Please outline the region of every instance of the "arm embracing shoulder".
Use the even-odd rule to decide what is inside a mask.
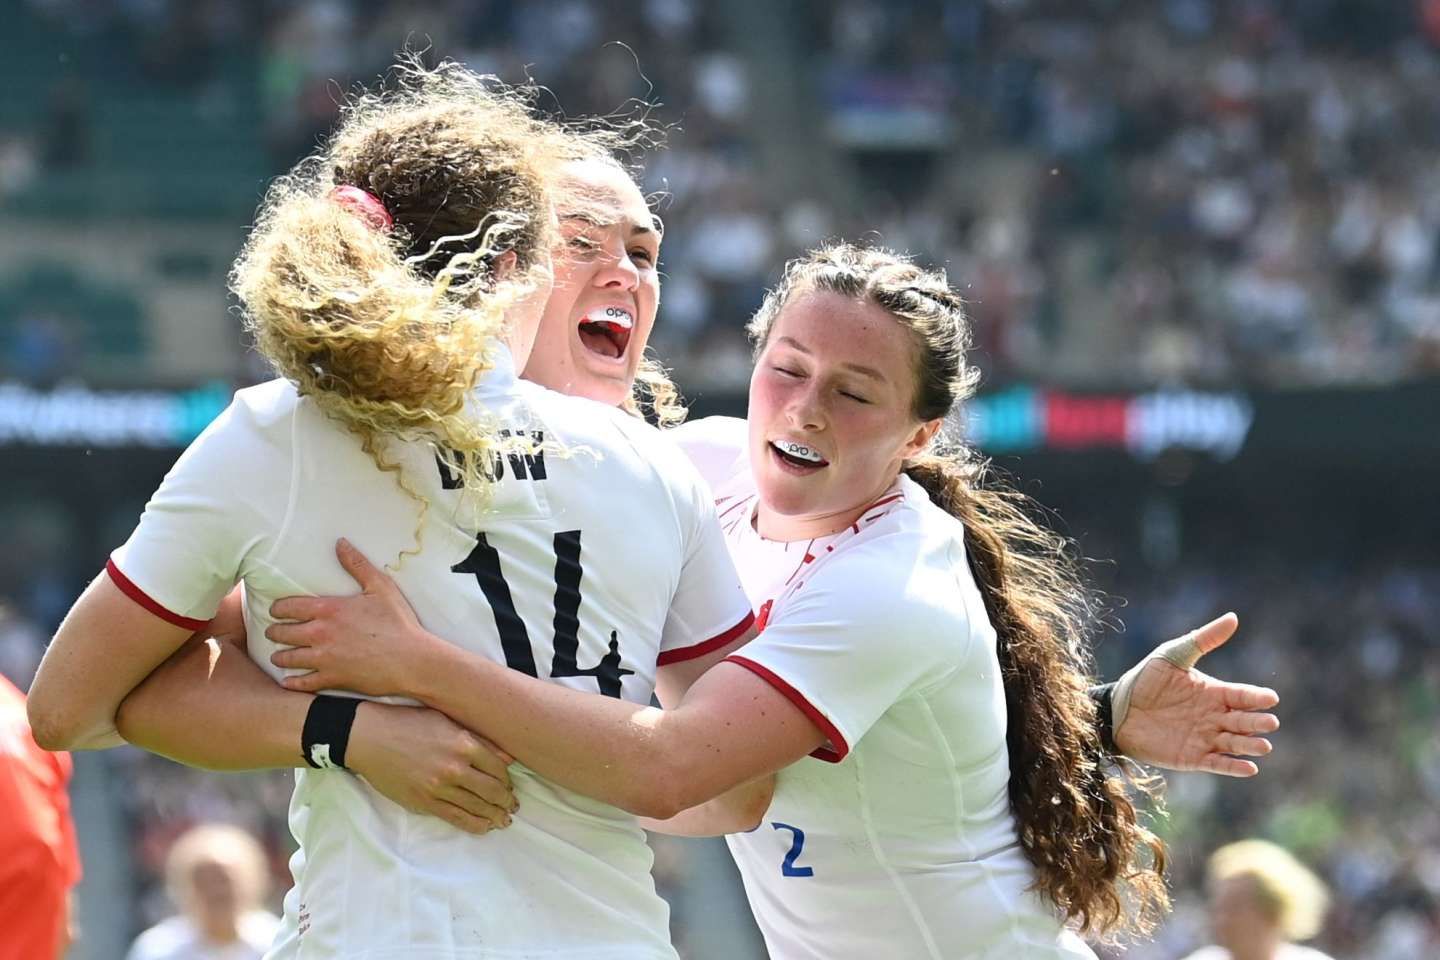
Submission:
[[[214,616],[220,602],[240,578],[243,561],[284,509],[289,485],[288,447],[273,440],[277,430],[263,428],[249,406],[237,399],[181,456],[147,506],[137,528],[72,607],[46,653],[30,692],[29,715],[38,741],[49,749],[88,749],[116,745],[115,716],[122,699]]]

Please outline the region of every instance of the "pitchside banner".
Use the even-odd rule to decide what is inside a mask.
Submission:
[[[1140,459],[1151,459],[1167,449],[1176,447],[1209,453],[1219,460],[1231,460],[1241,451],[1255,418],[1255,407],[1244,394],[1165,391],[1134,395],[1089,395],[1018,386],[1003,392],[972,398],[963,414],[965,437],[982,450],[996,454],[1043,450],[1125,449]]]
[[[1383,388],[1261,392],[1169,390],[1129,393],[1083,393],[1021,385],[978,396],[967,403],[957,424],[969,442],[992,454],[1082,451],[1123,451],[1143,462],[1173,448],[1192,450],[1224,463],[1246,452],[1270,454],[1326,454],[1440,459],[1440,379]],[[188,444],[230,401],[232,387],[212,382],[188,391],[93,391],[78,385],[44,391],[16,383],[0,383],[0,446],[120,448],[179,448]],[[694,403],[694,415],[744,415],[744,394],[704,394]]]

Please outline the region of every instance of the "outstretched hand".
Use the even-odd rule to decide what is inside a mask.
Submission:
[[[1232,777],[1250,777],[1259,772],[1256,763],[1242,758],[1269,755],[1273,745],[1262,736],[1278,729],[1280,720],[1268,711],[1278,703],[1278,694],[1270,688],[1218,680],[1194,668],[1201,658],[1226,643],[1238,628],[1238,618],[1230,612],[1184,636],[1160,645],[1120,679],[1112,696],[1114,739],[1121,752],[1132,759],[1172,770],[1204,771]]]
[[[312,671],[283,679],[286,688],[307,692],[339,688],[373,696],[411,695],[415,687],[410,671],[418,646],[443,642],[426,632],[393,579],[369,562],[352,544],[341,538],[335,550],[340,563],[361,588],[361,593],[344,597],[290,597],[276,601],[269,612],[279,621],[265,630],[268,639],[291,648],[273,653],[271,662],[282,668]]]

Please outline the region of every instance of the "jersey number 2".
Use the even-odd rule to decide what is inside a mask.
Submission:
[[[796,866],[796,862],[803,849],[806,834],[799,828],[788,824],[777,822],[772,822],[772,827],[777,830],[787,830],[793,833],[793,842],[781,866],[781,872],[783,876],[792,877],[812,877],[814,872],[812,867],[805,866]]]
[[[561,531],[553,536],[556,557],[554,607],[554,641],[550,678],[587,676],[595,678],[602,695],[620,698],[622,676],[632,675],[635,671],[622,668],[616,632],[611,632],[607,654],[595,666],[583,669],[578,665],[580,586],[583,570],[581,564],[581,531]],[[493,612],[506,662],[510,668],[539,678],[527,630],[515,607],[509,586],[503,575],[498,551],[490,545],[485,534],[479,533],[473,550],[462,562],[453,566],[451,572],[474,575]]]

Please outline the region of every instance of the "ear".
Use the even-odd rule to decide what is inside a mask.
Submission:
[[[944,424],[944,418],[936,418],[919,424],[901,449],[901,457],[908,460],[922,453],[929,445]]]
[[[502,281],[508,278],[513,272],[519,258],[514,250],[507,250],[493,256],[491,263],[492,274],[495,281]]]

